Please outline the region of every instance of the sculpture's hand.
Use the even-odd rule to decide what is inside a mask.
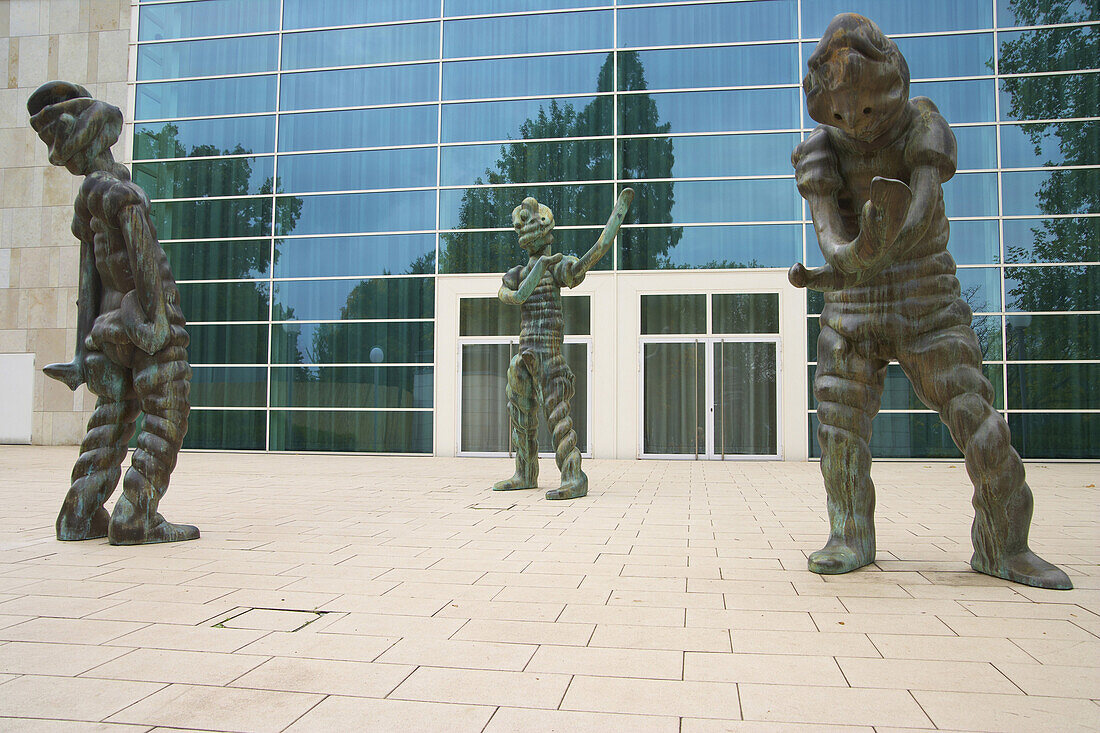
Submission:
[[[788,278],[792,285],[798,288],[804,288],[821,292],[828,292],[841,289],[846,286],[845,279],[835,269],[828,265],[815,268],[807,268],[801,263],[797,263],[788,270]]]
[[[78,355],[71,361],[67,363],[54,363],[46,365],[42,371],[49,377],[63,383],[74,391],[82,384],[86,381],[82,357]]]
[[[544,255],[540,257],[537,266],[540,267],[541,271],[545,271],[546,268],[551,267],[561,261],[564,255],[560,252],[549,255]]]
[[[898,180],[875,176],[870,185],[869,199],[864,206],[861,213],[857,252],[858,259],[865,263],[873,262],[882,256],[896,240],[908,213],[913,196],[912,192],[906,184]]]

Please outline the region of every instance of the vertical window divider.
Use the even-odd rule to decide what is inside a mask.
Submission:
[[[278,39],[276,53],[276,76],[274,115],[272,184],[271,200],[272,208],[270,221],[271,229],[269,240],[268,286],[267,361],[266,368],[267,384],[264,414],[265,433],[264,450],[271,451],[271,429],[272,385],[273,323],[275,293],[274,282],[274,266],[276,257],[275,244],[276,238],[279,153],[279,132],[282,65],[282,54],[284,11],[284,0],[279,0]]]
[[[994,100],[995,122],[997,198],[997,221],[999,254],[998,271],[999,295],[1001,303],[1000,314],[998,318],[1001,338],[1001,372],[1002,412],[1007,422],[1009,405],[1008,399],[1007,340],[1007,294],[1005,290],[1005,260],[1002,161],[1001,139],[1002,135],[1002,117],[1001,112],[998,23],[997,0],[990,0],[992,10]]]
[[[439,38],[438,51],[437,94],[436,107],[437,113],[435,199],[436,206],[435,219],[435,256],[433,284],[433,337],[438,336],[435,325],[438,321],[439,300],[436,296],[440,266],[440,254],[441,164],[442,136],[442,103],[444,43],[444,0],[439,0]],[[435,407],[438,403],[438,393],[440,376],[435,368],[436,359],[433,343],[433,358],[432,373],[433,379],[432,422],[433,428],[431,432],[432,455],[436,455],[437,447],[435,443],[435,422],[436,418]],[[457,392],[461,393],[461,352],[457,361],[460,367],[456,387]],[[456,438],[461,445],[461,433]]]

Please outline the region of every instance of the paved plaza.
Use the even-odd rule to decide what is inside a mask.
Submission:
[[[492,493],[487,487],[513,470],[506,459],[473,459],[200,453],[183,454],[161,510],[170,520],[200,525],[201,540],[171,545],[112,547],[103,540],[61,544],[53,531],[76,448],[1,446],[0,471],[0,731],[150,731],[614,731],[678,733],[911,730],[1063,731],[1100,729],[1100,468],[1095,464],[1032,464],[1027,467],[1037,503],[1031,547],[1069,573],[1077,588],[1069,593],[1026,588],[969,571],[970,487],[962,463],[877,463],[879,562],[848,576],[821,577],[806,572],[806,558],[827,536],[824,493],[816,463],[588,460],[591,495],[572,502],[546,502],[539,491]],[[542,489],[554,487],[558,472],[542,461]]]

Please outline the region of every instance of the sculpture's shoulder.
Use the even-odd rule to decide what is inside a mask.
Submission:
[[[122,209],[132,206],[137,206],[147,213],[149,206],[149,200],[145,192],[131,181],[120,178],[108,172],[97,171],[87,175],[81,185],[77,206],[79,212],[82,203],[90,214],[107,221],[114,221]]]
[[[939,169],[943,181],[950,179],[955,174],[957,159],[957,143],[949,125],[933,102],[926,97],[915,97],[909,101],[911,117],[905,148],[905,160],[909,166],[931,165]]]
[[[842,185],[837,165],[837,155],[826,126],[820,124],[810,135],[795,148],[791,158],[799,191],[804,195],[818,191],[826,192],[835,190]]]

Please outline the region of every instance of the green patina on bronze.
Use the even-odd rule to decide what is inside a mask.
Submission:
[[[562,354],[564,324],[560,288],[579,285],[591,267],[610,250],[634,196],[634,191],[628,187],[620,193],[610,218],[596,243],[580,258],[551,253],[550,246],[553,241],[554,216],[549,209],[528,196],[512,213],[513,225],[519,236],[519,244],[529,255],[529,261],[506,272],[498,296],[503,303],[521,306],[521,326],[519,352],[511,361],[508,371],[507,393],[512,445],[515,451],[516,472],[512,478],[494,484],[493,490],[500,491],[536,488],[538,475],[537,411],[541,402],[555,447],[555,459],[561,474],[561,487],[546,492],[546,499],[571,499],[587,495],[588,480],[581,468],[581,457],[568,403],[575,393],[575,378]]]
[[[44,373],[75,390],[84,383],[98,398],[55,529],[59,540],[81,540],[107,536],[111,544],[139,544],[197,539],[197,527],[168,523],[157,511],[187,429],[191,371],[185,350],[189,342],[175,282],[149,216],[149,200],[144,191],[131,181],[128,169],[115,161],[110,149],[120,135],[123,120],[119,108],[93,99],[84,87],[61,81],[46,83],[33,93],[27,104],[31,125],[49,148],[49,162],[85,178],[76,199],[72,231],[80,241],[77,341],[72,362],[45,366]],[[103,505],[116,488],[138,414],[146,415],[119,498],[110,516]]]
[[[793,285],[824,292],[814,389],[818,407],[821,466],[827,493],[831,531],[827,546],[809,556],[809,570],[819,573],[844,573],[875,561],[874,488],[870,477],[872,417],[879,411],[887,363],[896,358],[923,402],[939,414],[962,453],[975,489],[972,568],[980,572],[1036,587],[1066,589],[1073,587],[1065,572],[1036,556],[1027,545],[1033,502],[1020,458],[1011,445],[1008,424],[992,406],[993,388],[981,372],[981,349],[971,325],[972,312],[961,296],[954,260],[947,251],[949,232],[941,186],[955,174],[957,142],[933,102],[923,97],[909,98],[909,69],[897,47],[869,19],[851,13],[834,17],[808,62],[809,71],[803,82],[809,115],[821,124],[792,153],[799,192],[808,202],[826,266],[810,269],[796,263],[788,274]]]

